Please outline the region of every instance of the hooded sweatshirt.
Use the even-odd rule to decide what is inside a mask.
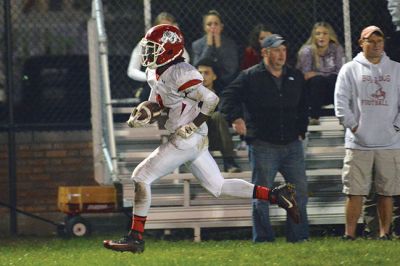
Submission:
[[[338,75],[335,90],[335,113],[342,125],[346,128],[345,141],[345,148],[366,150],[375,149],[400,149],[400,133],[395,129],[400,127],[400,63],[391,60],[383,53],[380,63],[374,64],[368,61],[361,51],[354,59],[343,66]],[[356,132],[352,134],[351,129],[357,126],[359,127]]]

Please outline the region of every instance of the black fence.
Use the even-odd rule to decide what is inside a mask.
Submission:
[[[11,89],[14,95],[12,100],[16,127],[22,129],[63,129],[90,128],[90,103],[87,43],[87,21],[91,14],[91,0],[49,0],[45,1],[23,0],[10,2],[11,8],[11,26],[5,29],[4,8],[0,9],[0,22],[2,26],[0,73],[0,123],[3,129],[9,124],[8,104]],[[168,1],[152,0],[150,13],[153,20],[161,11],[167,11],[175,16],[186,38],[186,48],[191,55],[191,43],[203,35],[202,17],[209,9],[216,9],[221,13],[224,24],[224,32],[238,44],[240,56],[246,45],[249,33],[254,25],[261,22],[273,25],[275,31],[285,37],[289,45],[288,63],[295,64],[297,51],[309,36],[314,23],[322,20],[331,23],[338,35],[340,42],[344,44],[343,10],[342,1],[334,0],[319,1],[315,0],[243,0],[231,1],[209,0],[172,0]],[[109,41],[111,90],[112,98],[131,98],[141,85],[127,77],[126,72],[132,50],[144,34],[144,5],[142,0],[103,0],[106,29]],[[356,41],[361,29],[367,25],[375,24],[383,29],[388,40],[387,53],[396,58],[399,48],[393,41],[394,31],[386,1],[366,0],[350,0],[351,31],[353,55],[359,51]],[[14,88],[7,88],[6,84],[5,45],[7,32],[12,36],[12,71],[8,71]],[[6,0],[1,0],[2,8]]]

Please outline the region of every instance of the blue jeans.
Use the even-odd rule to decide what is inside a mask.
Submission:
[[[287,218],[286,225],[286,237],[288,242],[295,242],[305,240],[309,238],[309,229],[306,206],[308,201],[307,192],[307,179],[305,171],[305,164],[303,147],[301,141],[297,140],[285,145],[276,145],[262,141],[256,140],[249,145],[249,156],[252,172],[252,182],[256,185],[266,186],[272,189],[277,172],[280,172],[286,181],[295,185],[296,193],[296,198],[301,216],[301,220],[300,224],[296,224],[289,218]],[[261,200],[253,199],[253,242],[263,242],[267,241],[271,242],[275,240],[275,235],[270,222],[269,213],[269,202]]]

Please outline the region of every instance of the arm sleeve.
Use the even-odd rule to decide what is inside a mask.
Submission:
[[[339,72],[344,63],[344,58],[345,58],[344,54],[344,50],[342,46],[340,45],[339,44],[336,48],[335,62],[336,72],[337,73]]]
[[[200,84],[197,88],[197,92],[200,96],[199,100],[203,103],[200,112],[210,117],[212,113],[213,113],[217,106],[219,102],[219,97],[212,91]]]
[[[242,71],[237,78],[233,81],[222,91],[221,98],[220,110],[225,116],[227,120],[231,123],[235,120],[239,118],[244,118],[242,105],[245,98],[244,92],[245,88],[244,84],[246,84],[246,72]]]
[[[225,43],[222,43],[222,46],[219,48],[214,48],[216,53],[217,60],[219,63],[223,68],[223,75],[221,78],[225,84],[226,84],[233,80],[239,69],[239,62],[238,49],[236,45],[232,40],[224,38]]]
[[[216,47],[205,45],[203,50],[200,45],[196,47],[196,45],[192,45],[193,55],[193,65],[195,65],[202,59],[207,57],[208,58],[214,58],[213,55]]]
[[[141,71],[141,57],[139,52],[140,48],[140,45],[137,45],[132,52],[129,64],[127,71],[127,75],[131,78],[138,81],[143,82],[147,81],[146,80],[146,76],[145,72]]]
[[[348,72],[348,67],[344,66],[339,72],[335,88],[334,100],[335,110],[335,114],[339,119],[341,124],[346,128],[352,129],[358,125],[354,115],[351,109],[352,103],[355,99],[353,99],[352,94],[352,85],[347,75],[349,71]]]
[[[180,92],[184,92],[186,97],[194,101],[198,102],[202,102],[202,105],[200,111],[202,114],[209,116],[213,113],[217,106],[219,102],[219,97],[212,91],[208,89],[202,85],[202,80],[196,79],[192,79],[183,84],[178,90]]]
[[[313,60],[312,56],[311,49],[307,47],[304,47],[299,51],[297,67],[303,74],[313,71],[312,68],[313,63],[312,60]]]
[[[396,63],[396,66],[394,66],[398,69],[397,74],[398,75],[394,75],[395,79],[395,83],[394,88],[397,89],[398,95],[398,99],[400,99],[400,65]],[[393,125],[399,128],[400,128],[400,100],[398,102],[398,113],[395,119]]]
[[[188,63],[190,63],[190,58],[189,54],[185,48],[184,49],[182,56],[183,57],[185,62]]]

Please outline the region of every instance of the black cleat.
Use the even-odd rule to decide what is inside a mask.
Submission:
[[[112,249],[111,250],[123,252],[128,251],[135,253],[140,253],[144,252],[145,244],[144,240],[139,239],[135,238],[132,234],[128,234],[128,235],[123,237],[119,240],[104,240],[103,242],[103,246],[108,249]]]
[[[294,185],[287,183],[289,184],[283,184],[277,187],[273,188],[271,192],[270,193],[270,201],[271,203],[275,203],[280,207],[286,210],[288,214],[291,218],[296,224],[300,223],[300,216],[297,204],[295,198],[295,194]]]

